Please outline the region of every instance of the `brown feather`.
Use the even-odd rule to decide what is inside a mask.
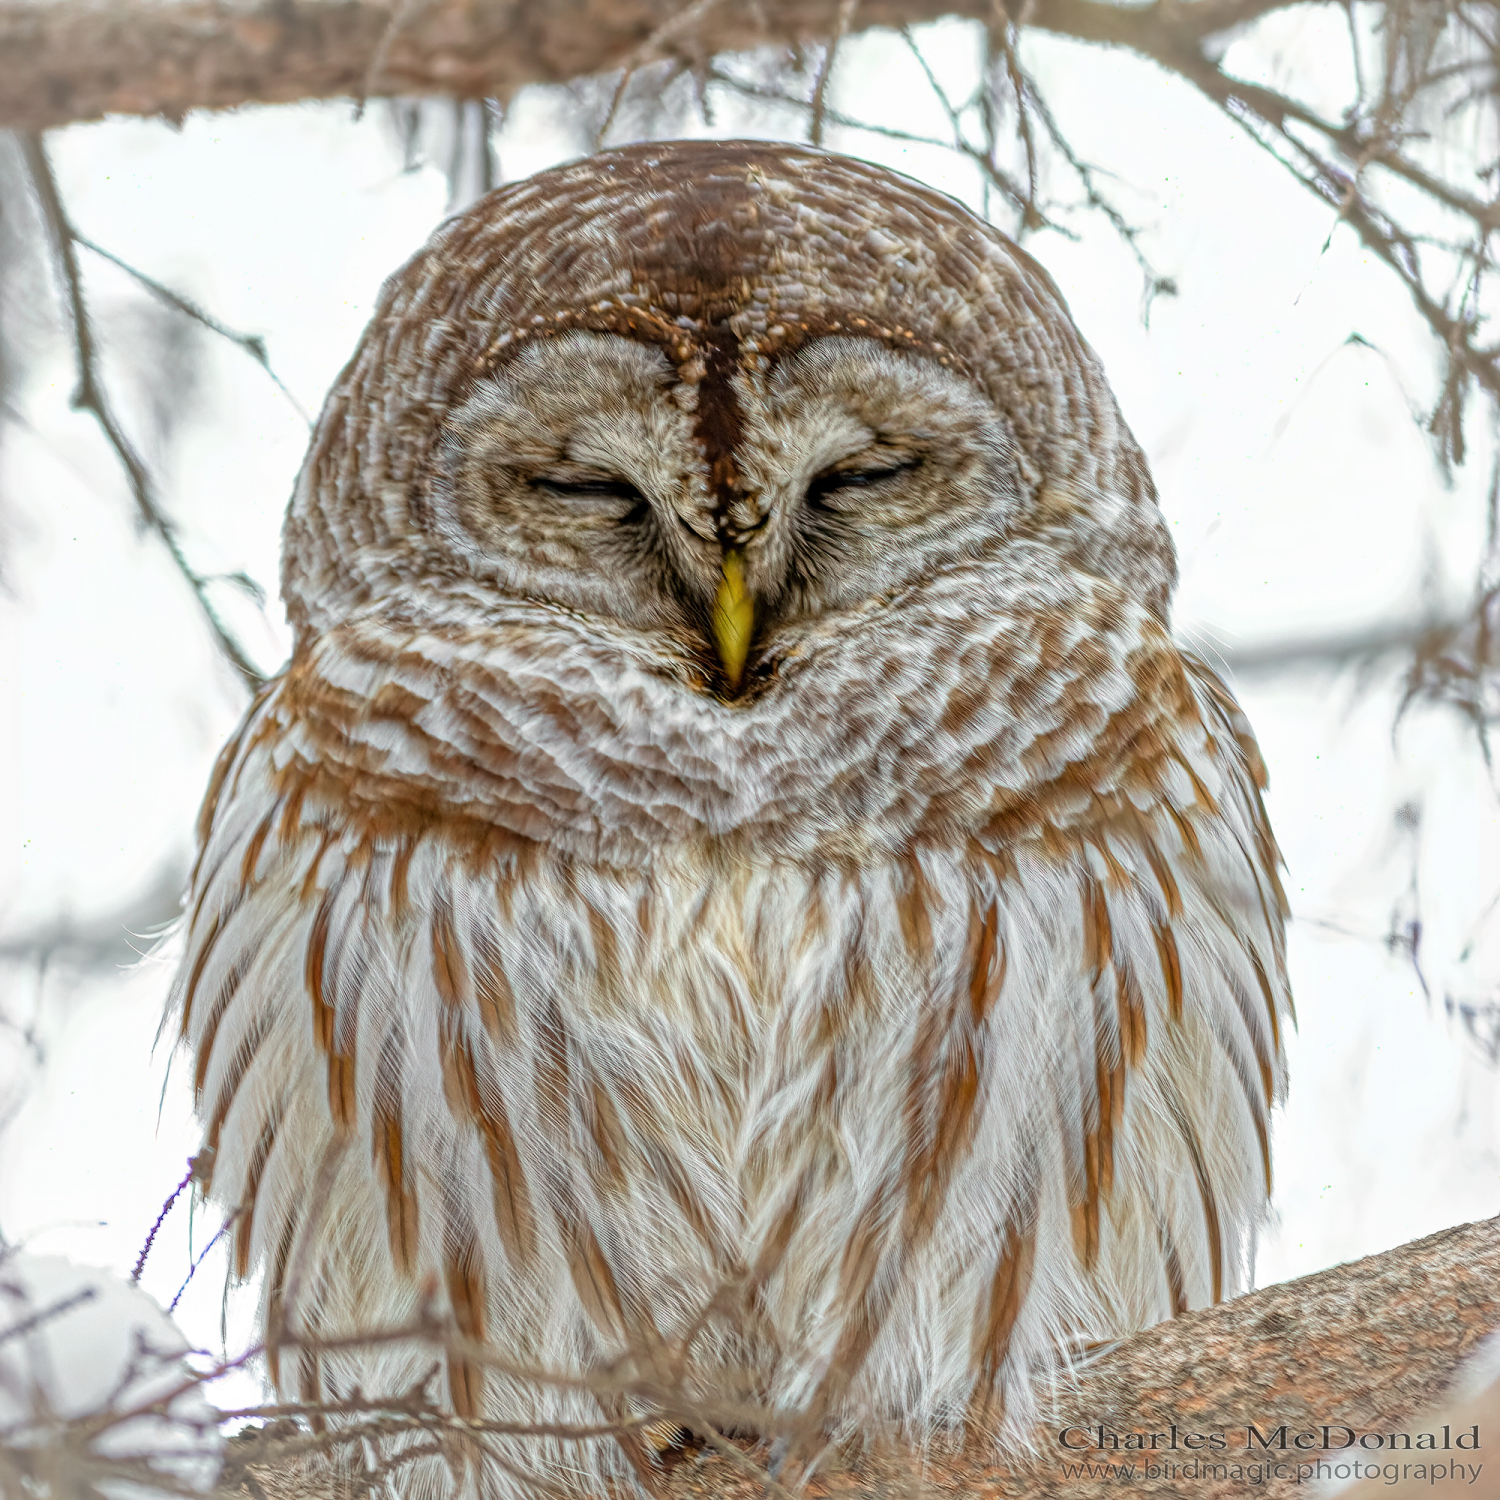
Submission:
[[[1105,1202],[1109,1201],[1114,1187],[1114,1135],[1122,1122],[1126,1083],[1125,1067],[1122,1060],[1109,1064],[1102,1048],[1096,1054],[1096,1089],[1098,1104],[1098,1124],[1092,1136],[1096,1144],[1098,1190]]]
[[[936,1058],[913,1055],[908,1114],[913,1123],[913,1135],[904,1170],[905,1206],[902,1223],[903,1254],[911,1254],[925,1242],[935,1226],[947,1196],[954,1173],[971,1148],[977,1123],[979,1096],[979,1065],[972,1037],[965,1035],[949,1039],[947,1061],[936,1077],[928,1076]],[[936,1093],[935,1115],[929,1100]],[[932,1119],[929,1136],[925,1122],[930,1115]]]
[[[247,888],[252,888],[256,882],[256,872],[262,850],[277,817],[278,809],[274,806],[257,827],[247,843],[241,861],[241,885]]]
[[[1153,935],[1158,952],[1168,1002],[1169,1014],[1173,1020],[1181,1021],[1183,1009],[1183,983],[1180,957],[1174,933],[1170,926],[1153,924]]]
[[[972,1345],[972,1360],[978,1375],[977,1392],[986,1401],[991,1397],[1007,1357],[1016,1324],[1029,1289],[1035,1254],[1035,1223],[1012,1223],[1006,1227],[1004,1240],[981,1312],[974,1325]]]
[[[1263,964],[1252,944],[1246,941],[1243,945],[1254,972],[1265,1004],[1271,1027],[1273,1048],[1278,1054],[1281,1046],[1279,1018],[1274,994]],[[1273,1087],[1269,1078],[1266,1083],[1268,1107],[1273,1101]]]
[[[273,1387],[280,1387],[280,1339],[288,1333],[284,1326],[286,1313],[284,1298],[291,1254],[299,1221],[298,1216],[293,1213],[287,1215],[273,1256],[267,1281],[265,1326],[266,1332],[266,1356],[267,1370]]]
[[[434,902],[430,928],[434,983],[441,998],[449,1005],[462,1004],[468,989],[467,968],[455,928],[452,907],[445,894]]]
[[[390,913],[393,920],[398,923],[403,921],[409,913],[410,908],[408,879],[410,864],[416,849],[416,841],[412,838],[403,838],[398,845],[391,863],[390,884]]]
[[[471,1044],[450,1026],[440,1032],[444,1042],[441,1060],[446,1098],[455,1117],[477,1128],[491,1176],[493,1210],[497,1231],[513,1264],[528,1264],[535,1252],[535,1228],[528,1186],[509,1119],[499,1092],[480,1089],[475,1056]]]
[[[898,876],[897,912],[904,942],[910,954],[917,963],[925,965],[931,962],[933,943],[929,904],[931,892],[919,860],[915,855],[909,855],[901,863]]]
[[[217,1152],[221,1131],[243,1080],[269,1028],[269,1019],[261,1014],[250,1024],[230,1058],[214,1101],[214,1107],[208,1119],[205,1132],[205,1144],[210,1151]]]
[[[1193,862],[1200,862],[1202,858],[1202,849],[1192,815],[1181,811],[1168,802],[1164,806],[1164,810],[1172,820],[1178,831],[1183,847],[1184,855]]]
[[[212,917],[208,930],[200,944],[185,987],[180,1029],[180,1038],[187,1039],[196,992],[215,945],[224,928],[238,903],[236,902]]]
[[[1112,957],[1112,929],[1107,900],[1103,888],[1095,877],[1086,870],[1081,873],[1080,887],[1083,912],[1083,932],[1085,964],[1091,983],[1097,982],[1105,965]]]
[[[444,1281],[456,1328],[463,1338],[474,1344],[484,1344],[486,1337],[486,1290],[482,1271],[469,1245],[462,1250],[445,1254]],[[485,1367],[480,1363],[450,1355],[448,1359],[449,1391],[454,1413],[463,1419],[484,1416]]]
[[[1203,1210],[1210,1265],[1212,1302],[1216,1304],[1223,1299],[1223,1238],[1217,1200],[1199,1139],[1192,1123],[1180,1109],[1174,1108],[1173,1113],[1192,1165]]]
[[[889,1236],[889,1206],[884,1192],[878,1190],[863,1206],[845,1243],[838,1281],[837,1300],[843,1311],[840,1334],[827,1369],[815,1393],[807,1416],[811,1421],[819,1420],[852,1384],[880,1332],[891,1305],[898,1279],[893,1275],[879,1276]],[[906,1246],[899,1247],[904,1260]]]
[[[1133,969],[1127,958],[1121,953],[1114,961],[1121,1051],[1124,1062],[1129,1066],[1137,1066],[1144,1056],[1147,1042],[1147,1025],[1144,999]]]
[[[314,918],[305,954],[304,971],[305,983],[313,1004],[314,1037],[319,1048],[326,1054],[332,1051],[334,1039],[335,1008],[326,1002],[324,993],[326,952],[330,925],[333,894],[330,890],[324,897]]]
[[[977,906],[971,912],[966,958],[969,971],[967,1016],[956,1008],[948,1015],[935,1005],[927,1011],[920,1026],[909,1065],[907,1117],[913,1124],[904,1170],[903,1254],[910,1255],[924,1244],[938,1220],[954,1175],[972,1147],[980,1112],[980,1071],[976,1036],[1004,985],[1007,953],[1000,939],[998,906],[993,901],[981,916]]]
[[[476,929],[474,937],[475,957],[473,976],[477,1009],[486,1031],[497,1046],[515,1046],[518,1037],[514,996],[505,975],[500,954],[489,931],[482,925]]]
[[[598,1079],[589,1079],[587,1093],[588,1107],[584,1112],[607,1179],[616,1188],[628,1188],[632,1176],[626,1165],[633,1165],[635,1155],[625,1134],[609,1092]]]
[[[607,993],[613,993],[618,989],[620,972],[617,939],[610,922],[593,904],[585,901],[584,906],[588,921],[596,966]]]
[[[718,1232],[681,1162],[669,1152],[662,1150],[649,1154],[657,1178],[665,1187],[690,1227],[701,1243],[711,1251],[720,1263],[728,1262],[734,1252]]]
[[[226,976],[210,1007],[199,1042],[195,1063],[193,1082],[195,1101],[201,1107],[203,1091],[219,1026],[250,965],[250,955],[242,955]]]
[[[992,901],[976,927],[977,912],[971,912],[969,939],[969,959],[971,1015],[975,1026],[982,1024],[999,995],[1004,983],[1007,967],[1007,953],[999,934],[998,902]]]
[[[617,1339],[626,1338],[630,1329],[614,1273],[592,1228],[572,1205],[559,1205],[557,1218],[566,1248],[571,1278],[585,1312],[600,1330]]]
[[[763,1240],[751,1270],[749,1288],[752,1299],[759,1298],[784,1261],[794,1235],[802,1219],[805,1206],[812,1192],[815,1168],[808,1168],[801,1173],[791,1194],[787,1197],[770,1233]]]
[[[370,721],[389,721],[405,727],[415,722],[418,715],[427,705],[427,700],[397,682],[387,681],[377,691],[369,702],[366,714]]]
[[[279,1109],[267,1119],[260,1133],[247,1170],[245,1182],[235,1212],[233,1235],[233,1261],[234,1275],[242,1281],[250,1275],[250,1257],[256,1201],[261,1179],[275,1141],[280,1121]]]
[[[1085,1181],[1082,1195],[1070,1205],[1070,1219],[1075,1253],[1081,1265],[1091,1272],[1097,1263],[1099,1247],[1099,1220],[1097,1138],[1091,1131],[1085,1138],[1084,1147]]]
[[[372,1121],[372,1161],[385,1194],[388,1239],[393,1263],[400,1276],[410,1277],[415,1269],[418,1244],[418,1203],[405,1149],[404,1122],[399,1097],[399,1076],[391,1076],[395,1071],[392,1050],[387,1048],[382,1068],[384,1088],[377,1084]]]
[[[1174,875],[1153,840],[1144,834],[1141,841],[1145,855],[1162,894],[1168,919],[1175,919],[1182,914],[1181,896]]]
[[[305,984],[312,1001],[315,1041],[326,1057],[328,1099],[331,1118],[340,1133],[352,1132],[357,1114],[355,1058],[352,1053],[341,1052],[336,1045],[337,1007],[327,993],[330,970],[328,947],[332,909],[336,891],[331,889],[325,893],[316,913],[309,936],[304,963]]]
[[[1170,1316],[1175,1318],[1189,1310],[1180,1256],[1165,1227],[1161,1225],[1160,1234],[1162,1243],[1164,1267],[1168,1285],[1170,1309]]]

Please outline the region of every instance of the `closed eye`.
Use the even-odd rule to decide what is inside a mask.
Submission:
[[[533,488],[557,497],[570,500],[612,499],[626,502],[632,505],[642,502],[644,498],[638,489],[628,481],[616,476],[605,476],[569,479],[546,475],[532,477],[529,482]]]
[[[841,493],[869,488],[882,482],[912,471],[920,466],[920,458],[904,462],[862,469],[839,470],[833,469],[817,476],[809,483],[806,493],[807,502],[816,506]]]

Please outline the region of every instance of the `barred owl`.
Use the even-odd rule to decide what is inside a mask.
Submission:
[[[402,1392],[433,1363],[433,1347],[309,1345],[426,1315],[455,1330],[433,1394],[454,1415],[496,1423],[624,1423],[618,1443],[474,1436],[456,1457],[402,1469],[408,1493],[513,1494],[521,1464],[581,1493],[653,1480],[628,1374],[690,1341],[701,1401],[720,1378],[763,1411],[800,1414],[833,1439],[882,1422],[913,1438],[1024,1417],[1034,1380],[1065,1351],[1218,1299],[1239,1285],[1270,1188],[1269,1117],[1284,1088],[1284,909],[1257,745],[1230,692],[1168,629],[1175,558],[1144,460],[1053,282],[1015,244],[953,202],[884,169],[787,145],[685,142],[611,151],[498,190],[447,223],[392,281],[323,411],[285,523],[284,589],[296,647],[222,753],[204,805],[175,1016],[192,1054],[212,1196],[233,1214],[233,1273],[260,1276],[279,1386],[306,1399]],[[532,1382],[523,1365],[583,1379]]]

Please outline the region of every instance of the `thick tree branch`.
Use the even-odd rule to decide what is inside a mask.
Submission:
[[[338,96],[434,94],[503,100],[528,83],[562,83],[618,69],[621,77],[598,135],[609,133],[637,68],[666,59],[706,82],[714,56],[767,44],[825,43],[824,61],[811,92],[809,138],[821,138],[829,61],[844,32],[879,26],[905,28],[946,15],[981,21],[1006,58],[1028,162],[1024,190],[996,162],[991,118],[988,150],[976,149],[959,118],[970,107],[945,100],[954,128],[954,148],[970,156],[1020,210],[1022,228],[1049,222],[1036,199],[1036,158],[1029,116],[1034,111],[1088,193],[1141,257],[1137,234],[1101,195],[1017,61],[1014,39],[1023,26],[1134,53],[1191,83],[1351,226],[1365,246],[1394,270],[1443,350],[1447,374],[1432,424],[1444,461],[1463,459],[1462,406],[1471,381],[1500,405],[1500,350],[1478,346],[1478,281],[1492,269],[1488,238],[1500,224],[1500,202],[1417,160],[1413,107],[1463,109],[1493,94],[1500,47],[1459,0],[1446,0],[1420,23],[1398,4],[1379,20],[1385,63],[1381,92],[1371,107],[1360,60],[1361,38],[1351,10],[1351,51],[1358,82],[1355,100],[1337,121],[1288,93],[1232,77],[1220,67],[1214,38],[1300,0],[1158,0],[1144,5],[1095,0],[1028,0],[1014,15],[996,0],[584,0],[126,0],[105,10],[93,0],[0,0],[0,122],[36,128],[117,112],[182,116],[191,109]],[[1441,244],[1461,270],[1462,294],[1436,291],[1421,268],[1418,249],[1431,238],[1399,223],[1362,184],[1377,168],[1419,193],[1435,210],[1467,221],[1466,242]],[[1439,55],[1434,40],[1450,28],[1464,43]],[[1172,287],[1143,262],[1149,295]],[[1468,90],[1457,102],[1439,91],[1461,85]]]
[[[105,7],[92,0],[0,0],[0,126],[40,129],[115,113],[180,117],[193,109],[371,94],[436,94],[503,98],[528,83],[558,83],[620,67],[672,27],[683,6],[672,0],[515,0],[508,4],[447,0],[182,0],[119,0]],[[1146,6],[1109,4],[1102,0],[1038,0],[1025,14],[1028,25],[1161,58],[1295,0],[1161,0]],[[693,48],[701,55],[767,44],[825,39],[840,25],[838,0],[720,0],[692,24]],[[849,30],[919,24],[946,16],[993,21],[992,0],[865,0],[841,22]]]
[[[913,1499],[961,1494],[980,1500],[1085,1500],[1128,1493],[1172,1500],[1239,1500],[1248,1493],[1273,1497],[1316,1493],[1309,1465],[1345,1462],[1482,1463],[1491,1475],[1495,1436],[1486,1423],[1478,1452],[1467,1446],[1468,1426],[1453,1426],[1455,1373],[1500,1321],[1500,1220],[1485,1220],[1161,1324],[1116,1347],[1041,1394],[1050,1414],[1031,1434],[1032,1453],[999,1461],[989,1440],[976,1437],[957,1452],[938,1443],[918,1461],[906,1450],[868,1455],[851,1468],[820,1468],[808,1495]],[[248,1432],[223,1494],[256,1494],[268,1500],[322,1500],[347,1493],[295,1461],[332,1442],[289,1427]],[[664,1500],[760,1500],[770,1476],[721,1440],[695,1461],[682,1461],[664,1478]],[[442,1426],[440,1416],[421,1404],[396,1413],[403,1428]],[[279,1407],[233,1415],[313,1417],[313,1409]],[[1423,1492],[1483,1496],[1495,1491],[1465,1484]],[[1389,1437],[1410,1433],[1411,1449]],[[1418,1446],[1429,1429],[1437,1447]],[[381,1431],[373,1406],[368,1431]],[[1441,1422],[1452,1427],[1445,1450]]]

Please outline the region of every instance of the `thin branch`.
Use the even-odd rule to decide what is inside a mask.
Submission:
[[[194,1179],[195,1171],[191,1165],[189,1171],[177,1185],[163,1204],[149,1231],[133,1269],[130,1279],[133,1284],[139,1282],[156,1237],[168,1214],[182,1193]]]
[[[408,1398],[382,1400],[357,1396],[320,1402],[284,1402],[218,1411],[219,1422],[360,1416],[387,1418],[429,1430],[447,1428],[466,1433],[481,1433],[493,1436],[537,1436],[582,1441],[615,1436],[647,1427],[652,1419],[641,1417],[596,1424],[505,1422],[481,1418],[459,1417],[434,1406],[413,1404]]]
[[[88,1286],[0,1330],[0,1345],[24,1336],[41,1326],[85,1303],[94,1299],[97,1294],[97,1288]]]
[[[1059,1385],[1042,1376],[1036,1394],[1051,1419],[1031,1432],[1031,1442],[997,1452],[992,1435],[976,1433],[963,1447],[884,1451],[874,1441],[853,1459],[835,1488],[846,1495],[1003,1493],[1015,1500],[1056,1500],[1057,1495],[1095,1493],[1094,1484],[1058,1482],[1058,1428],[1101,1424],[1119,1431],[1161,1430],[1181,1419],[1179,1392],[1191,1382],[1195,1430],[1224,1433],[1228,1448],[1194,1490],[1208,1500],[1235,1500],[1245,1489],[1237,1464],[1256,1458],[1245,1424],[1258,1418],[1346,1424],[1357,1433],[1410,1428],[1409,1418],[1438,1398],[1500,1316],[1494,1268],[1500,1263],[1500,1221],[1490,1220],[1439,1234],[1395,1250],[1176,1317],[1098,1352]],[[304,1424],[331,1418],[324,1432],[268,1424],[238,1448],[230,1473],[237,1479],[249,1466],[285,1483],[310,1455],[363,1454],[367,1484],[407,1463],[445,1454],[445,1445],[474,1439],[497,1469],[524,1474],[486,1439],[535,1436],[542,1441],[595,1441],[618,1435],[612,1424],[512,1424],[460,1418],[438,1408],[426,1376],[386,1400],[359,1397],[235,1410],[225,1418]],[[622,1385],[610,1369],[563,1382],[581,1391],[623,1392],[689,1423],[724,1466],[715,1472],[685,1465],[661,1477],[659,1493],[680,1500],[710,1492],[739,1500],[768,1495],[788,1500],[795,1491],[724,1436],[719,1423],[674,1392],[639,1382]],[[361,1343],[409,1339],[505,1369],[510,1362],[462,1339],[449,1326],[422,1321],[366,1339],[307,1340],[305,1351],[332,1355]],[[103,1427],[166,1412],[182,1392],[215,1380],[229,1361],[149,1403],[107,1414]],[[777,1431],[767,1413],[746,1413],[745,1426],[765,1439]],[[1288,1472],[1263,1486],[1270,1496],[1301,1493]],[[75,1444],[103,1428],[67,1423],[64,1434]],[[1286,1410],[1287,1380],[1295,1379],[1298,1401]]]
[[[903,42],[922,71],[931,91],[937,99],[948,118],[954,137],[955,144],[961,147],[968,144],[963,129],[959,110],[953,104],[935,74],[927,58],[917,43],[910,27],[904,25],[899,32]]]
[[[809,127],[809,142],[816,147],[822,147],[823,141],[825,94],[838,48],[850,27],[860,0],[839,0],[834,31],[826,47],[816,80],[811,102],[811,115]]]
[[[180,119],[194,109],[371,95],[376,88],[408,95],[464,97],[508,96],[529,83],[556,84],[621,69],[661,22],[662,0],[620,0],[582,8],[549,0],[425,0],[393,27],[393,0],[341,0],[333,14],[324,0],[176,0],[171,5],[117,2],[106,9],[110,24],[102,26],[99,0],[5,0],[0,6],[0,126],[38,129],[115,113]],[[1024,23],[1116,46],[1166,42],[1191,45],[1298,2],[1294,0],[1163,0],[1141,5],[1116,5],[1104,0],[1036,0]],[[742,0],[720,5],[696,39],[707,54],[795,43],[811,35],[809,0]],[[916,25],[946,17],[988,21],[992,0],[863,0],[856,28]]]
[[[1276,675],[1292,670],[1341,670],[1350,666],[1367,664],[1384,657],[1418,651],[1436,641],[1449,639],[1468,622],[1468,616],[1403,621],[1388,625],[1379,625],[1327,636],[1303,637],[1217,652],[1225,668],[1236,677]]]
[[[407,23],[415,7],[415,0],[393,0],[388,23],[382,31],[362,80],[357,98],[354,117],[356,121],[362,118],[367,100],[375,93],[384,73],[393,42]]]
[[[601,149],[613,125],[631,79],[640,68],[662,56],[662,46],[674,36],[702,20],[721,0],[693,0],[690,4],[655,28],[621,65],[621,76],[612,96],[607,112],[595,136],[595,149]]]
[[[1175,296],[1178,290],[1175,280],[1159,273],[1140,246],[1141,229],[1131,224],[1097,184],[1096,168],[1079,157],[1059,125],[1045,99],[1033,86],[1030,91],[1033,106],[1055,148],[1072,171],[1084,192],[1086,206],[1102,215],[1130,251],[1144,278],[1144,313],[1149,318],[1150,305],[1156,296]]]
[[[1041,217],[1036,209],[1038,178],[1037,152],[1027,103],[1028,93],[1034,91],[1020,64],[1011,21],[1003,0],[992,0],[993,23],[987,30],[988,37],[998,40],[1017,111],[1017,134],[1023,145],[1026,158],[1028,183],[1027,204],[1023,212],[1022,229],[1041,228]]]
[[[1472,339],[1477,325],[1473,317],[1456,318],[1434,297],[1423,280],[1414,238],[1360,194],[1356,177],[1338,167],[1286,127],[1293,120],[1322,133],[1336,148],[1364,149],[1370,142],[1353,131],[1334,127],[1312,111],[1274,91],[1230,77],[1200,51],[1171,48],[1156,60],[1192,83],[1291,173],[1302,186],[1331,205],[1356,233],[1362,244],[1394,271],[1449,358],[1449,381],[1431,424],[1445,458],[1461,464],[1465,452],[1459,417],[1466,380],[1475,379],[1495,403],[1500,401],[1500,350],[1475,349]],[[1463,206],[1487,234],[1495,213],[1493,207],[1431,184],[1423,171],[1387,150],[1373,150],[1369,160],[1392,169],[1449,206]]]
[[[219,648],[252,693],[262,688],[265,680],[218,613],[208,593],[209,580],[195,570],[185,555],[173,525],[161,510],[154,493],[149,473],[116,419],[97,371],[97,356],[75,251],[75,236],[65,214],[40,134],[28,131],[19,136],[23,157],[41,208],[55,262],[62,280],[74,342],[78,382],[72,401],[73,408],[92,413],[125,472],[143,525],[158,536],[193,593]]]
[[[856,118],[832,109],[825,108],[824,122],[902,142],[953,149],[953,141]],[[810,101],[765,85],[753,82],[715,68],[708,73],[707,83],[721,85],[745,97],[806,111],[810,108]]]
[[[304,422],[311,428],[312,422],[310,415],[276,373],[270,362],[266,344],[263,336],[240,333],[224,324],[187,298],[160,283],[116,255],[74,230],[70,230],[74,242],[118,267],[164,304],[202,325],[240,348],[259,364]]]
[[[238,1217],[237,1212],[231,1212],[220,1225],[198,1256],[193,1260],[186,1277],[174,1296],[167,1309],[169,1314],[174,1312],[203,1262]]]

